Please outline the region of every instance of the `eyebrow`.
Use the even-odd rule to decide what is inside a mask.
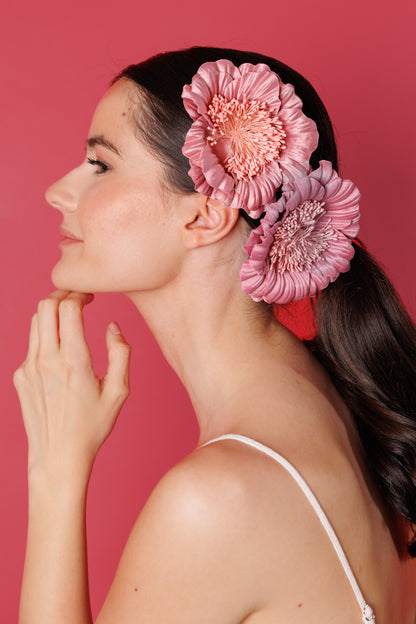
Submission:
[[[86,146],[92,148],[98,145],[108,149],[116,154],[121,158],[121,154],[118,148],[111,143],[108,139],[101,135],[96,135],[98,136],[93,136],[88,138],[86,142]]]

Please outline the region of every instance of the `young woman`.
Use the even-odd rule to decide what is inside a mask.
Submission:
[[[29,525],[19,624],[91,624],[86,555],[85,506],[89,476],[97,452],[113,426],[128,391],[129,348],[115,322],[106,330],[109,370],[102,381],[95,376],[83,330],[82,309],[94,292],[123,291],[140,311],[190,395],[200,427],[199,446],[159,481],[133,528],[111,588],[97,621],[101,624],[305,624],[376,622],[380,624],[414,624],[416,611],[416,585],[414,527],[416,517],[415,329],[388,281],[357,239],[359,193],[352,182],[338,177],[336,152],[330,120],[311,85],[290,68],[266,56],[226,49],[194,48],[160,55],[122,71],[98,105],[89,131],[86,160],[47,190],[48,203],[62,212],[62,256],[51,274],[58,290],[41,302],[31,324],[28,356],[14,376],[29,442]],[[316,339],[305,344],[275,319],[274,307],[311,297],[317,325]]]

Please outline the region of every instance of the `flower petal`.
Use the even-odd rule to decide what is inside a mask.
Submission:
[[[252,231],[245,247],[247,256],[240,273],[243,291],[255,300],[282,304],[300,300],[307,296],[311,297],[334,281],[340,273],[348,271],[354,252],[351,239],[358,234],[360,193],[351,181],[341,179],[328,161],[321,161],[318,169],[283,185],[280,201],[265,206],[265,214],[258,228]]]
[[[304,115],[300,98],[295,94],[293,86],[283,84],[277,74],[264,64],[253,65],[246,63],[237,68],[230,60],[222,59],[215,62],[203,63],[193,78],[191,84],[184,87],[182,94],[184,105],[193,122],[185,141],[183,152],[190,162],[190,174],[194,182],[198,181],[197,191],[220,200],[230,207],[246,210],[249,215],[257,218],[262,214],[265,205],[273,201],[277,190],[282,183],[305,175],[309,170],[309,159],[318,142],[318,135],[315,123]],[[211,117],[214,97],[223,99],[216,102],[216,118]],[[242,163],[242,168],[233,169],[231,163]],[[240,102],[238,106],[232,102]]]

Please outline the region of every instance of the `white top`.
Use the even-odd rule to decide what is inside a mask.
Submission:
[[[206,442],[202,446],[224,439],[230,439],[240,441],[261,451],[273,458],[289,472],[302,490],[305,495],[312,506],[327,534],[336,552],[341,564],[350,583],[362,613],[362,624],[375,624],[375,617],[372,609],[366,602],[363,596],[341,545],[328,519],[314,494],[298,471],[293,467],[291,463],[272,449],[253,439],[239,434],[226,434]]]

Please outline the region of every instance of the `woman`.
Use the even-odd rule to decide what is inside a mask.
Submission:
[[[28,355],[15,377],[29,442],[29,526],[19,624],[52,623],[91,624],[86,558],[85,505],[89,476],[97,452],[111,430],[128,392],[129,348],[115,322],[106,330],[109,369],[101,383],[95,376],[83,331],[82,309],[97,291],[125,292],[145,318],[167,358],[189,392],[200,427],[199,447],[165,475],[155,488],[134,527],[97,623],[189,623],[308,624],[365,622],[414,624],[416,611],[413,525],[416,521],[414,388],[416,331],[386,278],[357,241],[359,193],[352,182],[339,178],[332,128],[324,107],[309,83],[288,67],[268,57],[233,50],[194,48],[158,56],[122,71],[97,107],[90,130],[85,161],[47,190],[48,202],[62,212],[62,257],[51,274],[58,290],[41,302],[32,322]],[[272,303],[278,306],[312,296],[319,330],[314,341],[304,344],[274,318]]]

